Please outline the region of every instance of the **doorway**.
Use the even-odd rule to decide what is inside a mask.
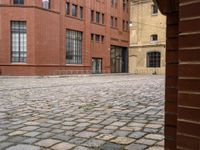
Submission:
[[[111,46],[111,51],[110,55],[111,59],[111,73],[127,73],[128,71],[128,48],[125,47]]]
[[[102,58],[92,58],[92,73],[95,74],[101,74],[102,72]]]

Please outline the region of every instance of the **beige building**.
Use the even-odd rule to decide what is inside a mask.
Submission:
[[[131,4],[130,33],[130,37],[129,60],[129,72],[131,73],[142,74],[165,74],[165,60],[166,28],[166,17],[161,14],[158,9],[156,5],[155,6],[152,0],[132,0]]]

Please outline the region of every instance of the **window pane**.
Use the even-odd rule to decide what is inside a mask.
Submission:
[[[27,43],[26,26],[26,22],[22,21],[12,21],[11,24],[11,39],[12,37],[11,41],[12,47],[11,45],[12,50],[11,48],[12,58],[12,62],[26,62],[26,57],[27,57],[26,53],[27,49]]]
[[[67,30],[66,41],[66,63],[69,64],[81,64],[82,62],[82,32],[70,30]]]
[[[161,58],[160,52],[150,52],[148,53],[147,54],[147,67],[160,67],[160,56]]]

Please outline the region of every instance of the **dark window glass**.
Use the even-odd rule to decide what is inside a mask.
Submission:
[[[24,4],[24,0],[13,0],[13,4]]]
[[[66,63],[69,64],[82,64],[82,32],[71,30],[67,30],[66,37]]]
[[[94,39],[94,34],[91,34],[91,41],[95,40]]]
[[[160,67],[160,59],[161,55],[160,57],[160,52],[151,52],[147,53],[147,67]]]
[[[102,12],[102,24],[106,23],[105,22],[105,16]]]
[[[95,21],[94,20],[94,10],[91,10],[91,22]]]
[[[72,8],[72,16],[76,17],[77,15],[77,5],[74,5],[73,3]]]
[[[80,18],[83,19],[83,7],[80,6]]]
[[[123,0],[123,9],[125,12],[126,6],[126,0]]]
[[[111,6],[113,7],[115,3],[115,0],[111,0]]]
[[[43,8],[48,9],[50,9],[50,0],[42,0]]]
[[[123,31],[126,31],[126,24],[124,19],[123,22]]]
[[[129,29],[129,23],[130,22],[126,21],[126,31],[130,30]]]
[[[158,41],[158,35],[157,34],[153,34],[152,36],[151,34],[151,41],[153,42]]]
[[[11,58],[12,56],[11,61],[14,62],[26,62],[27,54],[27,43],[26,22],[24,21],[12,21],[11,24]]]
[[[100,35],[96,35],[96,42],[100,42]]]
[[[158,7],[156,5],[152,5],[152,15],[156,15],[158,12]]]
[[[115,17],[111,16],[111,27],[114,27],[114,18]]]
[[[96,23],[100,23],[100,12],[96,12]]]
[[[119,26],[118,25],[118,20],[119,19],[115,18],[115,27]]]
[[[69,15],[70,15],[70,3],[68,2],[66,2],[66,14]]]

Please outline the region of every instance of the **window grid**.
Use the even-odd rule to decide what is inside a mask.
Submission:
[[[14,62],[21,62],[25,63],[26,62],[27,54],[27,39],[26,26],[26,22],[24,21],[12,21],[11,24],[11,58],[12,56],[11,61]]]
[[[13,0],[13,4],[19,4],[23,5],[24,4],[24,0]]]
[[[151,67],[149,68],[154,67],[160,67],[160,59],[161,55],[160,52],[151,52],[147,53],[147,67]]]
[[[82,32],[71,30],[67,30],[66,33],[67,31],[66,40],[66,63],[69,64],[82,64]]]

